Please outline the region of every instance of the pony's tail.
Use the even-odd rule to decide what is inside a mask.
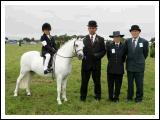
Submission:
[[[19,88],[24,89],[31,87],[30,86],[31,76],[31,72],[27,72],[20,82]]]

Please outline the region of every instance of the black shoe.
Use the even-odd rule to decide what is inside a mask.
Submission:
[[[46,69],[50,72],[54,69],[51,68]]]
[[[108,100],[112,102],[113,102],[113,98],[109,98]]]
[[[131,98],[127,98],[127,102],[130,102],[134,100]]]
[[[50,68],[46,69],[48,70],[44,70],[44,74],[47,74],[49,73],[54,69]]]
[[[119,98],[115,98],[114,97],[113,102],[119,102]]]
[[[100,98],[95,98],[96,101],[100,101],[102,99]]]
[[[97,95],[94,97],[96,101],[100,101],[101,100],[101,96],[99,95]]]
[[[86,101],[86,97],[82,97],[81,95],[80,100],[80,101],[85,102]]]
[[[135,101],[136,103],[141,102],[142,102],[142,99],[135,99]]]
[[[44,70],[44,74],[48,74],[50,72],[48,70]]]

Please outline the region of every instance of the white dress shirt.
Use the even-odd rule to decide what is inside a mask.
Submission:
[[[89,34],[91,40],[91,36],[93,36],[93,43],[94,43],[96,36],[96,34],[93,35]]]
[[[51,39],[50,36],[51,35],[47,35],[48,38]]]
[[[117,43],[119,47],[120,42],[116,43],[115,41],[115,46]]]

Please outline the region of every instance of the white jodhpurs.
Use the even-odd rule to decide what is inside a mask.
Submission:
[[[49,61],[51,56],[48,52],[46,55],[45,53],[46,60],[45,58],[44,66],[44,70],[47,70]]]

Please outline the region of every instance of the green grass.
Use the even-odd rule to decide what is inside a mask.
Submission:
[[[94,80],[90,79],[88,89],[88,95],[85,103],[79,101],[80,92],[81,78],[80,74],[81,66],[81,62],[76,57],[72,61],[72,65],[73,65],[71,74],[69,76],[67,86],[67,94],[68,102],[65,102],[61,105],[57,105],[56,96],[57,98],[56,86],[56,82],[49,78],[41,77],[37,75],[34,75],[31,82],[31,90],[32,96],[26,96],[25,90],[19,90],[19,97],[13,97],[13,92],[15,88],[17,78],[19,74],[19,70],[20,68],[19,64],[20,60],[20,56],[25,52],[33,50],[37,50],[40,51],[40,45],[23,45],[20,47],[17,45],[6,45],[5,48],[6,51],[5,56],[5,113],[8,115],[67,115],[77,115],[81,114],[88,115],[154,115],[155,113],[155,85],[154,87],[155,81],[155,62],[154,58],[148,57],[146,63],[146,68],[144,82],[144,99],[142,103],[129,102],[129,103],[126,102],[127,86],[126,72],[124,76],[119,103],[112,103],[107,100],[108,94],[107,82],[106,77],[106,68],[107,60],[105,55],[102,61],[102,73],[101,77],[102,93],[102,99],[99,103],[94,100],[94,91],[93,93],[94,87],[93,81]]]

